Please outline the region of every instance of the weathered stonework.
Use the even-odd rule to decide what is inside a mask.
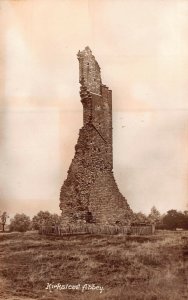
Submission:
[[[83,51],[78,53],[79,67],[80,74],[79,81],[81,85],[80,90],[81,101],[83,105],[83,127],[80,129],[78,141],[75,147],[75,155],[68,171],[68,175],[61,189],[60,198],[60,208],[62,211],[62,215],[65,223],[80,222],[92,222],[104,224],[120,224],[124,225],[130,223],[132,216],[132,212],[126,200],[120,192],[115,181],[113,173],[112,129],[112,92],[104,85],[101,80],[100,68],[88,46]]]

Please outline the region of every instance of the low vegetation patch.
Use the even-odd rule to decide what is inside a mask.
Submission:
[[[186,251],[186,243],[188,236],[188,232],[176,232],[164,231],[158,232],[152,236],[127,236],[115,235],[111,236],[99,235],[73,235],[60,237],[50,236],[42,236],[35,232],[17,233],[19,232],[0,234],[0,299],[43,299],[47,300],[64,299],[108,299],[153,300],[157,299],[161,300],[175,300],[188,299],[187,286],[187,273],[188,257],[185,255]],[[51,290],[46,288],[48,283],[51,284]],[[101,292],[99,287],[103,288]]]

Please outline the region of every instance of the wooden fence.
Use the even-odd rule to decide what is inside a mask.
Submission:
[[[70,224],[72,225],[62,226],[43,226],[39,229],[39,233],[41,234],[48,235],[53,235],[60,236],[74,234],[104,234],[113,235],[117,234],[130,235],[147,235],[154,234],[155,230],[155,226],[152,224],[145,225],[139,226],[118,226],[108,225],[82,224],[74,225]]]

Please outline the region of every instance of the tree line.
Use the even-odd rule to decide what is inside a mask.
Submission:
[[[172,209],[168,211],[164,214],[160,214],[160,212],[155,208],[157,207],[153,206],[149,215],[148,216],[142,213],[143,212],[135,213],[136,220],[139,222],[144,222],[155,223],[157,229],[176,230],[174,229],[180,228],[186,230],[188,230],[188,212],[187,210],[183,212]]]
[[[49,226],[57,225],[61,224],[62,220],[61,218],[62,217],[57,214],[53,214],[47,211],[40,211],[39,213],[32,218],[23,213],[19,214],[20,213],[15,214],[14,218],[10,219],[10,223],[8,227],[9,231],[16,231],[23,232],[31,230],[38,230],[42,225]],[[0,214],[0,218],[2,227],[2,231],[5,231],[5,225],[7,220],[3,219],[2,214]]]
[[[133,223],[155,223],[157,229],[161,229],[174,230],[178,228],[185,229],[183,230],[188,230],[188,211],[181,212],[173,209],[168,211],[164,215],[159,212],[154,205],[148,215],[141,212],[134,213],[134,219]],[[17,231],[24,232],[30,230],[38,230],[42,225],[47,226],[51,226],[63,224],[62,218],[57,214],[53,214],[47,211],[41,211],[32,218],[32,219],[24,213],[20,214],[16,214],[10,221],[8,228],[9,231]],[[4,213],[0,213],[0,220],[2,231],[5,231],[5,227],[7,222],[8,216],[7,212],[2,212]]]

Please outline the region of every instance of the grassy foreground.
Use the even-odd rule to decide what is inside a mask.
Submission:
[[[188,236],[188,232],[159,232],[152,236],[143,237],[125,236],[109,236],[79,235],[59,237],[49,237],[41,236],[36,232],[28,232],[26,233],[12,233],[0,234],[0,299],[9,299],[13,300],[32,299],[50,300],[69,299],[88,300],[93,299],[152,300],[175,300],[188,299],[188,277],[186,257],[183,253],[183,246],[185,251],[185,238],[181,238]],[[89,290],[83,289],[84,284],[94,284],[105,289],[100,293],[98,289]],[[52,288],[51,292],[46,289],[47,283],[56,284],[60,283],[65,289],[59,290],[56,288]],[[66,284],[73,286],[77,285],[77,289],[66,289]]]

